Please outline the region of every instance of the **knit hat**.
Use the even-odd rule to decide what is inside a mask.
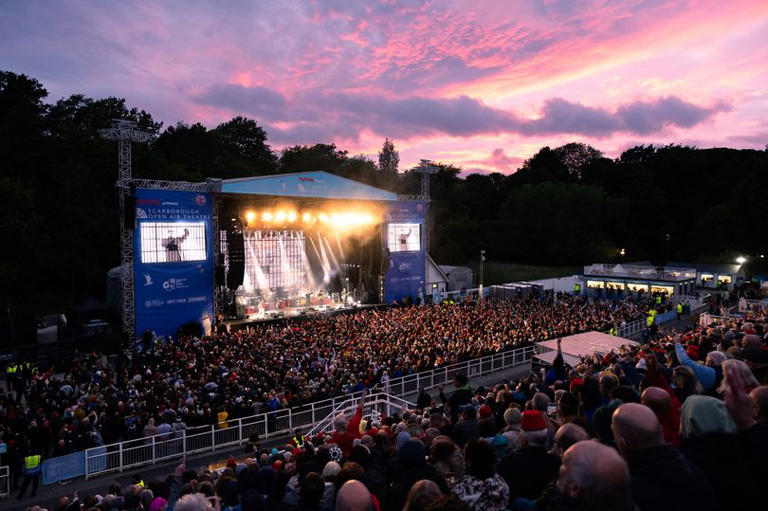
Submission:
[[[328,449],[329,453],[331,456],[332,460],[336,461],[337,462],[341,462],[343,455],[342,449],[337,445],[333,444],[335,445],[331,445]]]
[[[479,409],[478,413],[480,418],[484,418],[491,417],[493,414],[492,409],[486,404]]]
[[[546,429],[546,425],[542,411],[532,410],[527,410],[522,413],[521,428],[524,431],[537,431]]]

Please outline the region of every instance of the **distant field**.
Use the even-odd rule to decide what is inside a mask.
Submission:
[[[484,285],[499,284],[518,281],[527,281],[550,278],[554,278],[573,275],[582,271],[584,267],[578,266],[539,266],[511,263],[505,263],[488,261],[484,265]],[[472,266],[477,279],[478,274],[479,262],[474,262]]]

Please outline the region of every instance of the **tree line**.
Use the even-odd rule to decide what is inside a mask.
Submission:
[[[106,270],[119,264],[117,195],[115,187],[117,160],[115,144],[97,136],[115,118],[130,119],[157,137],[149,144],[133,144],[133,171],[136,178],[199,181],[207,177],[232,178],[287,172],[323,170],[403,194],[418,194],[420,177],[410,169],[398,169],[399,160],[392,140],[385,141],[377,162],[364,155],[353,155],[331,143],[292,146],[276,152],[268,143],[268,134],[255,120],[238,116],[213,128],[181,122],[164,128],[149,112],[128,105],[120,98],[94,99],[78,94],[48,104],[48,92],[37,79],[10,72],[0,72],[0,216],[0,236],[5,247],[0,264],[0,303],[5,311],[30,312],[57,310],[88,295],[103,297]],[[432,177],[431,255],[441,264],[466,264],[475,261],[483,248],[491,260],[556,265],[569,265],[616,260],[624,247],[627,259],[664,262],[666,234],[671,235],[670,257],[677,260],[728,259],[737,253],[757,254],[765,251],[766,233],[763,199],[768,186],[768,151],[674,146],[633,146],[614,159],[585,144],[573,143],[555,148],[543,147],[511,175],[492,173],[460,177],[461,168],[439,163],[440,172]]]

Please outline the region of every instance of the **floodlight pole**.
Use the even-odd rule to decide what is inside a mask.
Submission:
[[[126,225],[125,212],[127,196],[132,180],[132,159],[131,146],[132,142],[148,142],[154,137],[151,133],[140,131],[134,121],[113,118],[112,127],[97,131],[101,137],[108,140],[116,140],[118,144],[118,179],[117,183],[119,199],[121,262],[120,270],[122,294],[122,331],[131,339],[135,338],[135,301],[133,263],[133,237],[135,225]]]
[[[484,268],[484,263],[486,259],[486,251],[481,249],[480,253],[479,276],[479,301],[482,302],[483,300],[483,290]]]
[[[430,176],[439,172],[439,168],[431,160],[421,159],[419,166],[413,170],[421,175],[421,180],[420,200],[424,202],[425,214],[425,226],[424,241],[425,253],[429,254],[430,228],[431,225],[430,220],[431,207],[430,206],[431,201],[430,186]]]

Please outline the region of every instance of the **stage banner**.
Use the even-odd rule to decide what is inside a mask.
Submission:
[[[386,222],[383,231],[383,245],[385,253],[384,260],[388,262],[385,277],[385,298],[387,302],[398,301],[410,296],[415,302],[418,298],[424,299],[425,266],[424,235],[424,204],[419,201],[398,201],[387,203]]]
[[[210,193],[144,189],[137,189],[136,194],[136,227],[134,237],[134,271],[136,335],[140,337],[147,328],[159,335],[171,335],[175,337],[180,326],[189,322],[199,322],[205,333],[210,332],[213,316],[214,284],[213,259],[212,202]]]

